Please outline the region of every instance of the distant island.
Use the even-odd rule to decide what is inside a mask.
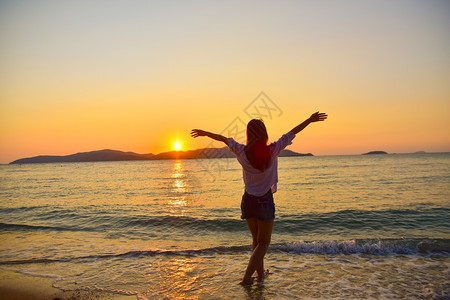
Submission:
[[[117,161],[149,160],[191,159],[229,158],[236,157],[226,146],[222,148],[204,148],[195,150],[183,151],[175,151],[165,152],[158,154],[139,154],[132,152],[126,152],[108,149],[88,152],[84,152],[63,156],[56,156],[44,155],[27,158],[17,159],[9,164],[47,163],[83,162]],[[281,153],[279,157],[302,156],[314,156],[311,153],[303,154],[284,149]]]
[[[375,155],[384,154],[388,154],[387,152],[383,151],[372,151],[368,152],[361,155]]]

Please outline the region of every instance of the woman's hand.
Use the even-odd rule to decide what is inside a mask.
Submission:
[[[198,129],[193,129],[191,132],[191,136],[194,138],[202,136],[207,136],[207,135],[206,131],[205,131]]]
[[[325,121],[323,120],[327,119],[327,115],[326,113],[322,113],[316,112],[310,116],[309,121],[312,122]]]
[[[222,135],[213,133],[198,129],[193,129],[191,132],[191,136],[194,138],[202,136],[206,136],[212,139],[223,142],[227,145],[228,145],[228,139]]]

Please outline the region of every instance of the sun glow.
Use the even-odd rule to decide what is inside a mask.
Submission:
[[[181,145],[180,142],[175,142],[174,147],[176,151],[179,151],[181,149]]]

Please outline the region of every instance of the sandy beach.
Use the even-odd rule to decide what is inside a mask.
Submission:
[[[31,299],[35,300],[76,299],[100,299],[123,300],[130,300],[137,299],[135,295],[130,296],[113,294],[108,292],[88,291],[62,291],[52,286],[54,279],[30,276],[8,271],[0,270],[0,298],[4,300],[26,300]]]

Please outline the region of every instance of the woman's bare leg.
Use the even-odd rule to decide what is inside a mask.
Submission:
[[[273,225],[274,220],[268,221],[261,221],[253,219],[248,219],[247,222],[253,237],[253,244],[254,248],[251,256],[244,276],[241,284],[250,284],[252,281],[252,275],[257,269],[259,278],[264,278],[264,269],[263,260],[266,253],[271,240],[271,236]],[[256,247],[255,244],[255,240],[254,236],[256,236]]]
[[[247,224],[252,235],[252,254],[258,244],[258,222],[256,218],[251,218],[253,219],[247,219]],[[264,261],[262,260],[260,264],[257,266],[256,270],[258,275],[258,279],[262,279],[265,275],[264,265]]]

